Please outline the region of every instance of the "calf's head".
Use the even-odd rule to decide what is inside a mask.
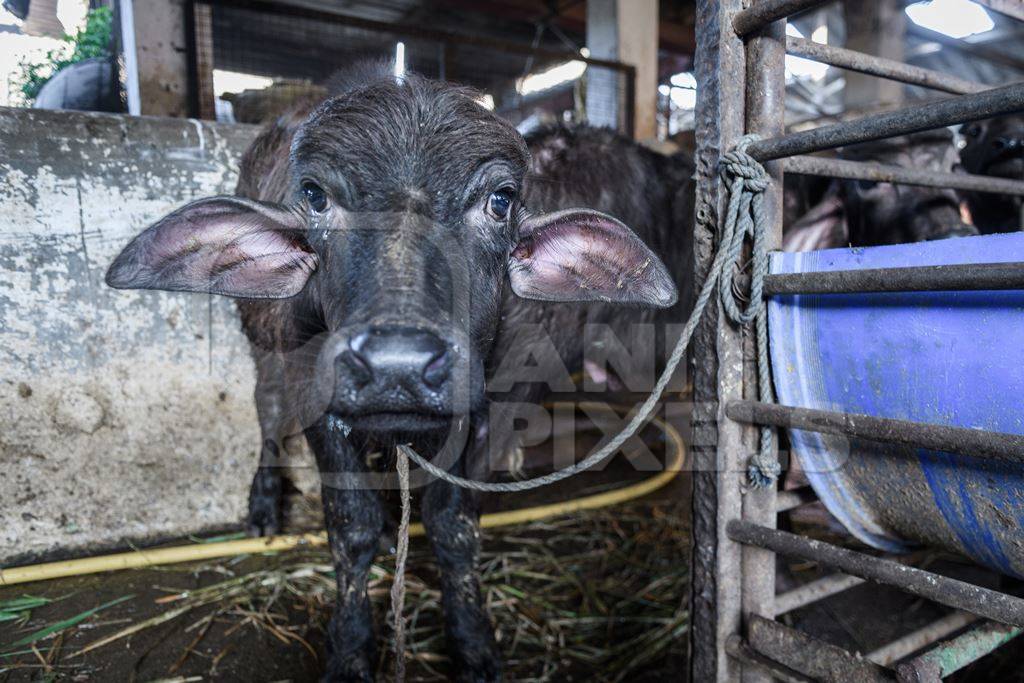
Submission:
[[[1024,115],[1010,115],[984,121],[965,124],[961,129],[965,144],[960,153],[962,167],[969,173],[1019,180],[1024,179]],[[1021,229],[1021,198],[1004,194],[992,193],[964,192],[975,223],[983,233],[1003,232]]]
[[[841,188],[846,211],[850,243],[859,246],[906,243],[978,234],[976,229],[963,221],[958,197],[954,190],[859,180],[845,180]],[[863,144],[844,149],[843,157],[859,161],[870,161],[907,168],[951,173],[956,162],[956,151],[951,133],[946,128],[922,133]]]
[[[383,76],[345,89],[311,113],[293,136],[287,160],[289,184],[283,203],[222,196],[195,201],[160,220],[132,241],[110,266],[106,281],[113,287],[208,292],[242,298],[292,298],[280,310],[293,317],[318,341],[308,359],[324,409],[339,415],[355,428],[378,432],[410,432],[439,429],[479,407],[483,399],[484,366],[499,323],[504,288],[526,298],[553,301],[602,301],[662,307],[675,303],[676,289],[662,263],[629,228],[610,216],[581,208],[533,216],[518,198],[528,163],[527,147],[513,127],[476,103],[469,92],[413,76],[400,79]]]

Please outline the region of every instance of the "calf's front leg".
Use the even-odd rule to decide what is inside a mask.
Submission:
[[[335,566],[338,596],[328,629],[327,646],[328,661],[324,681],[373,681],[376,659],[376,643],[373,626],[373,615],[367,592],[369,570],[384,528],[384,517],[379,496],[367,486],[366,468],[362,452],[349,441],[344,424],[330,416],[326,416],[306,431],[308,441],[315,454],[321,477],[323,506],[330,547]]]
[[[477,567],[480,542],[478,495],[438,479],[428,485],[423,499],[422,514],[424,524],[439,565],[442,587],[442,600],[447,638],[457,670],[458,681],[486,682],[497,681],[501,679],[501,659],[494,637],[494,630],[482,604]],[[460,460],[451,471],[461,475],[464,470]]]
[[[255,400],[262,442],[258,469],[251,484],[248,503],[247,529],[249,536],[270,536],[280,533],[282,525],[283,479],[281,472],[281,450],[283,446],[283,426],[285,422],[285,401],[283,383],[283,365],[280,357],[277,353],[263,351],[254,346],[253,353],[257,370]]]

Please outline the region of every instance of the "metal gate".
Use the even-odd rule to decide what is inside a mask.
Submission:
[[[1024,623],[1024,600],[864,552],[859,552],[776,529],[777,515],[813,500],[813,493],[745,490],[745,455],[756,451],[758,425],[765,424],[1024,462],[1024,437],[945,426],[757,403],[753,342],[712,308],[698,332],[695,350],[693,627],[691,631],[692,678],[695,682],[744,680],[937,681],[1021,634]],[[1024,195],[1024,182],[805,156],[812,152],[1024,111],[1024,84],[988,89],[948,75],[847,50],[785,37],[786,17],[821,4],[823,0],[697,0],[697,213],[695,240],[697,281],[704,281],[712,260],[719,218],[724,214],[726,189],[719,176],[719,157],[748,132],[764,137],[746,150],[765,165],[774,181],[765,199],[773,223],[768,249],[779,249],[782,232],[782,180],[784,172]],[[887,647],[894,660],[926,647],[925,652],[891,670],[776,621],[775,616],[836,594],[866,580],[896,587],[912,594],[981,617],[969,630],[947,642],[936,643],[970,623],[958,612]],[[941,101],[790,134],[784,133],[784,59],[787,52],[843,68],[958,95]],[[1024,263],[917,267],[767,276],[764,296],[801,293],[907,292],[1024,289]],[[838,572],[779,596],[775,591],[776,553],[812,562]]]

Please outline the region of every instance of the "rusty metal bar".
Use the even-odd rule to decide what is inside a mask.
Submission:
[[[871,293],[937,291],[987,291],[1024,289],[1024,262],[928,266],[780,274],[766,276],[764,284],[764,295]]]
[[[810,486],[804,486],[797,489],[778,492],[776,500],[776,512],[779,513],[788,511],[817,500],[817,496],[814,491]]]
[[[966,612],[956,611],[881,647],[874,650],[866,655],[868,659],[882,666],[889,666],[911,654],[937,641],[950,635],[979,620],[979,616]]]
[[[814,679],[804,675],[759,654],[747,645],[739,635],[733,635],[726,643],[726,651],[730,656],[743,662],[747,665],[757,668],[769,674],[776,680],[786,683],[815,683]]]
[[[873,683],[892,682],[895,677],[888,671],[874,663],[851,654],[842,648],[826,643],[802,632],[757,615],[748,615],[747,642],[754,651],[799,673],[826,683],[847,683],[852,680],[861,683]]]
[[[953,608],[971,612],[990,619],[1015,626],[1024,626],[1024,599],[1019,598],[889,560],[869,555],[783,531],[771,529],[740,520],[728,522],[727,531],[732,540],[769,549],[777,553],[820,563],[851,575],[896,587],[913,594]]]
[[[789,54],[831,65],[835,67],[954,94],[965,94],[981,92],[990,87],[986,85],[898,61],[866,54],[861,52],[815,42],[790,35],[787,39],[787,50]]]
[[[936,102],[868,116],[855,120],[755,142],[747,149],[755,159],[763,161],[828,149],[938,128],[950,125],[1024,111],[1024,84],[1015,84],[968,95],[963,95]]]
[[[856,414],[793,407],[749,401],[734,401],[727,406],[726,413],[731,419],[750,424],[768,424],[776,426],[844,436],[887,443],[891,443],[962,454],[978,458],[1024,464],[1024,435],[1004,433]]]
[[[942,643],[913,659],[897,666],[898,679],[903,683],[929,683],[944,678],[974,662],[1024,633],[1023,629],[989,621],[985,621],[966,632],[949,641]]]
[[[863,583],[865,579],[840,573],[836,573],[818,579],[776,596],[775,603],[775,616],[781,615],[835,595]]]
[[[771,137],[784,134],[785,104],[786,99],[785,62],[786,20],[780,19],[747,37],[746,56],[746,132]],[[744,614],[770,614],[774,613],[775,583],[775,555],[757,547],[745,546],[742,553],[742,609]],[[768,251],[781,248],[784,214],[784,167],[779,161],[765,163],[765,168],[772,181],[763,194],[764,213],[770,223],[765,238]],[[777,485],[745,491],[742,502],[742,518],[750,522],[774,528],[777,522],[776,503]],[[743,362],[742,392],[744,398],[755,399],[759,396],[756,343],[753,334],[744,334],[741,339]],[[758,667],[744,667],[741,683],[771,683],[772,678]],[[746,453],[759,448],[759,429],[744,424],[743,436],[746,440]],[[773,453],[777,458],[777,439],[773,439]]]
[[[790,173],[922,186],[941,188],[951,188],[969,191],[1024,196],[1024,181],[961,173],[948,173],[907,168],[897,166],[816,156],[799,155],[785,159],[785,172]]]
[[[761,30],[779,20],[826,3],[831,0],[755,0],[750,7],[739,12],[733,18],[732,26],[737,35],[746,36]]]
[[[725,418],[724,403],[742,397],[742,333],[721,316],[718,303],[709,306],[695,334],[694,410],[692,418],[695,447],[693,451],[693,566],[691,586],[691,680],[703,683],[735,683],[745,670],[743,663],[728,656],[724,648],[729,637],[740,633],[742,614],[741,606],[742,546],[730,540],[725,531],[726,521],[742,516],[743,460],[748,450],[742,434],[751,428]],[[731,18],[743,8],[743,0],[697,0],[696,11],[697,55],[695,70],[699,94],[696,111],[696,205],[693,241],[695,282],[698,287],[705,280],[714,257],[720,218],[726,210],[727,190],[719,174],[719,156],[732,148],[744,133],[746,66],[745,45],[732,29]]]

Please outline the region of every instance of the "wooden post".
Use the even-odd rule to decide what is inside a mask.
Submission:
[[[214,54],[212,20],[212,8],[210,4],[203,2],[193,2],[192,28],[193,34],[192,43],[194,47],[194,72],[193,77],[195,85],[197,115],[199,119],[216,120],[215,95],[213,83]]]
[[[136,49],[135,60],[138,79],[138,91],[140,111],[142,115],[185,117],[189,115],[189,103],[188,88],[189,76],[186,34],[186,0],[133,0],[134,42]]]
[[[587,45],[591,57],[618,61],[634,66],[636,72],[631,104],[634,114],[633,130],[629,132],[638,140],[655,139],[657,130],[657,90],[658,0],[587,0]],[[623,109],[626,105],[627,90],[623,74],[609,69],[591,66],[587,86],[587,105],[588,119],[592,124],[622,128],[627,124]]]

